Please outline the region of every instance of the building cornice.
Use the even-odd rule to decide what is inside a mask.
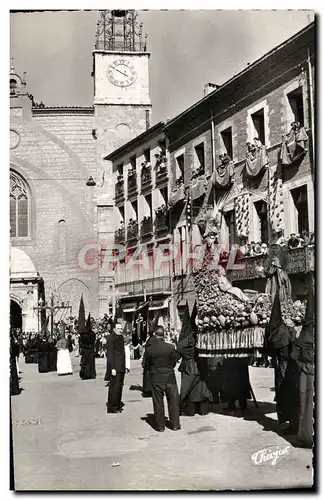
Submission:
[[[73,114],[90,115],[94,115],[94,107],[78,107],[69,106],[65,107],[52,107],[36,108],[32,108],[32,114],[36,116],[37,115],[41,115],[64,114]]]

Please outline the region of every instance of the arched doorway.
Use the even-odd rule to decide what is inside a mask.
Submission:
[[[22,310],[20,306],[16,301],[12,300],[10,302],[10,327],[14,329],[22,329]]]

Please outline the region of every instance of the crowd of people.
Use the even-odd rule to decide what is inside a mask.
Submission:
[[[212,404],[228,403],[228,411],[248,411],[247,400],[254,398],[249,378],[248,358],[225,358],[221,357],[198,358],[196,348],[194,312],[190,313],[187,305],[179,335],[167,333],[162,326],[155,326],[145,339],[136,339],[127,333],[120,322],[111,322],[106,335],[97,338],[91,327],[90,317],[84,328],[76,334],[60,335],[58,339],[50,336],[31,335],[27,336],[16,331],[11,331],[10,353],[11,395],[19,394],[19,354],[23,353],[26,363],[37,363],[39,373],[56,371],[59,376],[72,374],[71,353],[80,358],[79,377],[83,380],[96,378],[95,358],[103,354],[106,358],[105,380],[108,385],[107,413],[121,413],[123,409],[122,395],[125,375],[130,370],[131,358],[141,357],[143,370],[142,396],[152,398],[155,420],[155,427],[158,432],[163,432],[165,427],[164,396],[167,400],[171,429],[180,430],[180,415],[208,414]],[[270,323],[267,331],[264,355],[267,360],[271,360],[274,371],[275,398],[279,423],[289,423],[284,433],[297,435],[301,446],[312,446],[313,440],[314,324],[314,285],[313,274],[309,276],[306,316],[299,337],[293,327],[286,324],[282,319],[280,308],[290,294],[290,284],[288,276],[279,262],[266,272],[271,278],[269,282],[269,293],[274,296]],[[179,393],[174,370],[180,361],[181,387]]]

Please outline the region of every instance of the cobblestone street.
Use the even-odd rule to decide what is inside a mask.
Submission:
[[[138,386],[141,382],[141,369],[139,361],[132,361],[132,370],[125,380],[123,399],[125,406],[123,414],[107,415],[106,410],[107,389],[104,380],[105,360],[96,360],[97,380],[81,381],[78,376],[79,358],[73,358],[74,376],[58,377],[56,373],[38,374],[37,365],[20,363],[22,393],[12,398],[15,486],[16,490],[191,490],[279,488],[304,487],[312,485],[312,451],[291,447],[290,454],[274,465],[267,463],[257,466],[251,463],[251,454],[265,447],[290,444],[275,432],[277,425],[273,395],[273,369],[250,367],[251,381],[259,406],[258,410],[253,409],[253,402],[249,402],[249,409],[245,419],[238,413],[236,417],[226,411],[223,405],[215,407],[215,412],[205,416],[181,417],[182,430],[176,433],[168,429],[163,433],[157,433],[146,421],[147,414],[152,414],[152,399],[143,399]],[[119,466],[114,467],[113,462],[119,462]]]

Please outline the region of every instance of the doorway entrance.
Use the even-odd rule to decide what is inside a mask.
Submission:
[[[14,329],[22,329],[22,311],[20,306],[16,301],[12,300],[10,302],[10,327]]]

